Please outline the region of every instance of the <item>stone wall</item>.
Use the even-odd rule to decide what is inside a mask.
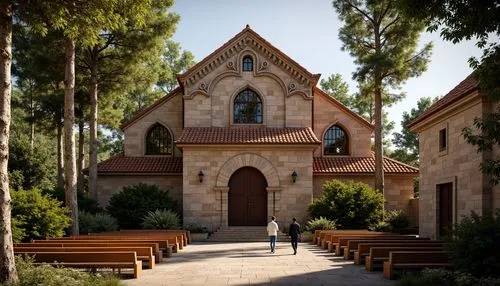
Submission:
[[[385,206],[387,210],[398,209],[402,210],[409,214],[410,213],[409,202],[413,197],[413,177],[411,176],[386,174],[384,183],[385,189],[385,196],[386,202]],[[313,181],[314,189],[314,198],[319,198],[322,196],[323,192],[322,188],[325,182],[325,181],[335,179],[346,181],[353,180],[351,181],[362,182],[371,186],[374,187],[374,175],[369,175],[358,174],[354,175],[314,175]]]
[[[420,222],[420,235],[436,239],[438,225],[437,184],[453,183],[453,222],[458,222],[461,216],[470,214],[470,210],[481,214],[487,202],[483,189],[484,179],[483,175],[479,169],[479,165],[482,161],[482,154],[478,154],[475,147],[467,143],[462,134],[462,129],[467,126],[472,126],[474,118],[482,116],[482,105],[479,99],[475,99],[461,105],[457,105],[446,108],[452,112],[442,111],[439,119],[429,123],[419,132],[420,156],[420,204],[419,208]],[[439,151],[439,131],[446,128],[448,141],[446,150]]]
[[[338,124],[344,128],[348,132],[349,140],[349,146],[350,156],[357,157],[367,157],[371,156],[371,135],[372,131],[365,125],[362,124],[351,115],[340,109],[336,105],[329,101],[322,94],[316,94],[314,100],[314,131],[317,138],[323,141],[323,136],[327,129],[333,125]],[[319,157],[323,155],[323,147],[322,147],[315,150],[314,156]]]
[[[174,200],[182,207],[182,184],[183,182],[182,175],[168,175],[146,176],[136,176],[132,175],[122,176],[113,176],[105,175],[107,176],[100,175],[98,179],[98,202],[101,207],[106,207],[112,195],[120,192],[124,186],[131,186],[140,183],[153,184],[158,185],[160,189],[169,191],[170,197]]]
[[[136,157],[145,155],[145,141],[147,133],[152,126],[156,123],[160,123],[169,129],[172,134],[173,132],[174,141],[179,137],[182,131],[182,96],[180,93],[155,108],[150,112],[138,120],[127,127],[124,131],[125,135],[124,148],[125,156]],[[178,148],[174,148],[174,156],[181,156],[181,152]]]
[[[281,147],[275,150],[255,148],[241,146],[220,148],[210,147],[206,148],[185,147],[183,155],[183,171],[184,175],[183,188],[184,196],[183,207],[185,224],[196,223],[207,227],[213,230],[221,226],[227,226],[227,194],[229,190],[227,183],[232,173],[242,167],[248,166],[258,168],[266,178],[268,185],[268,217],[276,215],[279,222],[288,222],[294,217],[303,222],[307,215],[307,208],[312,200],[312,159],[310,147],[306,149]],[[296,183],[292,182],[291,173],[295,170],[298,175]],[[198,174],[201,169],[204,173],[203,182],[199,183]]]

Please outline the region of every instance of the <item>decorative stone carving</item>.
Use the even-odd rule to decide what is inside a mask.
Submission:
[[[199,89],[207,93],[208,93],[208,84],[204,82],[201,82],[199,86]]]
[[[296,90],[297,90],[297,85],[294,83],[289,83],[287,89],[288,87],[288,92],[290,93]]]
[[[226,66],[229,70],[236,71],[236,66],[234,62],[230,61],[226,64]]]
[[[258,71],[266,70],[267,69],[269,65],[267,61],[263,61],[260,65],[258,69]]]

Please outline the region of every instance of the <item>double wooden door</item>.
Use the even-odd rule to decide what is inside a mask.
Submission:
[[[251,167],[243,167],[245,168],[238,169],[231,177],[229,181],[228,206],[228,222],[229,226],[262,226],[267,224],[267,181],[260,171]]]

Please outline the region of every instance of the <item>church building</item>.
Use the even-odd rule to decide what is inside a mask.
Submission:
[[[338,101],[316,87],[320,74],[313,74],[271,44],[247,26],[242,31],[183,74],[178,75],[179,87],[136,115],[121,126],[125,134],[124,152],[98,164],[98,182],[97,199],[102,206],[106,206],[111,196],[126,186],[140,183],[155,184],[168,192],[182,207],[184,224],[196,223],[212,230],[227,226],[265,226],[270,216],[275,215],[281,222],[290,221],[293,216],[303,223],[308,218],[307,209],[313,199],[321,197],[323,184],[326,180],[335,179],[361,181],[374,186],[374,154],[370,148],[374,126]],[[386,208],[408,210],[410,200],[413,196],[413,180],[418,174],[418,169],[384,157]]]

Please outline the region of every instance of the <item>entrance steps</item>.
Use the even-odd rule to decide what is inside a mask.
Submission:
[[[207,241],[210,242],[266,242],[270,240],[267,233],[266,226],[230,226],[220,228],[209,237]],[[287,235],[279,231],[278,233],[277,241],[290,241]]]

